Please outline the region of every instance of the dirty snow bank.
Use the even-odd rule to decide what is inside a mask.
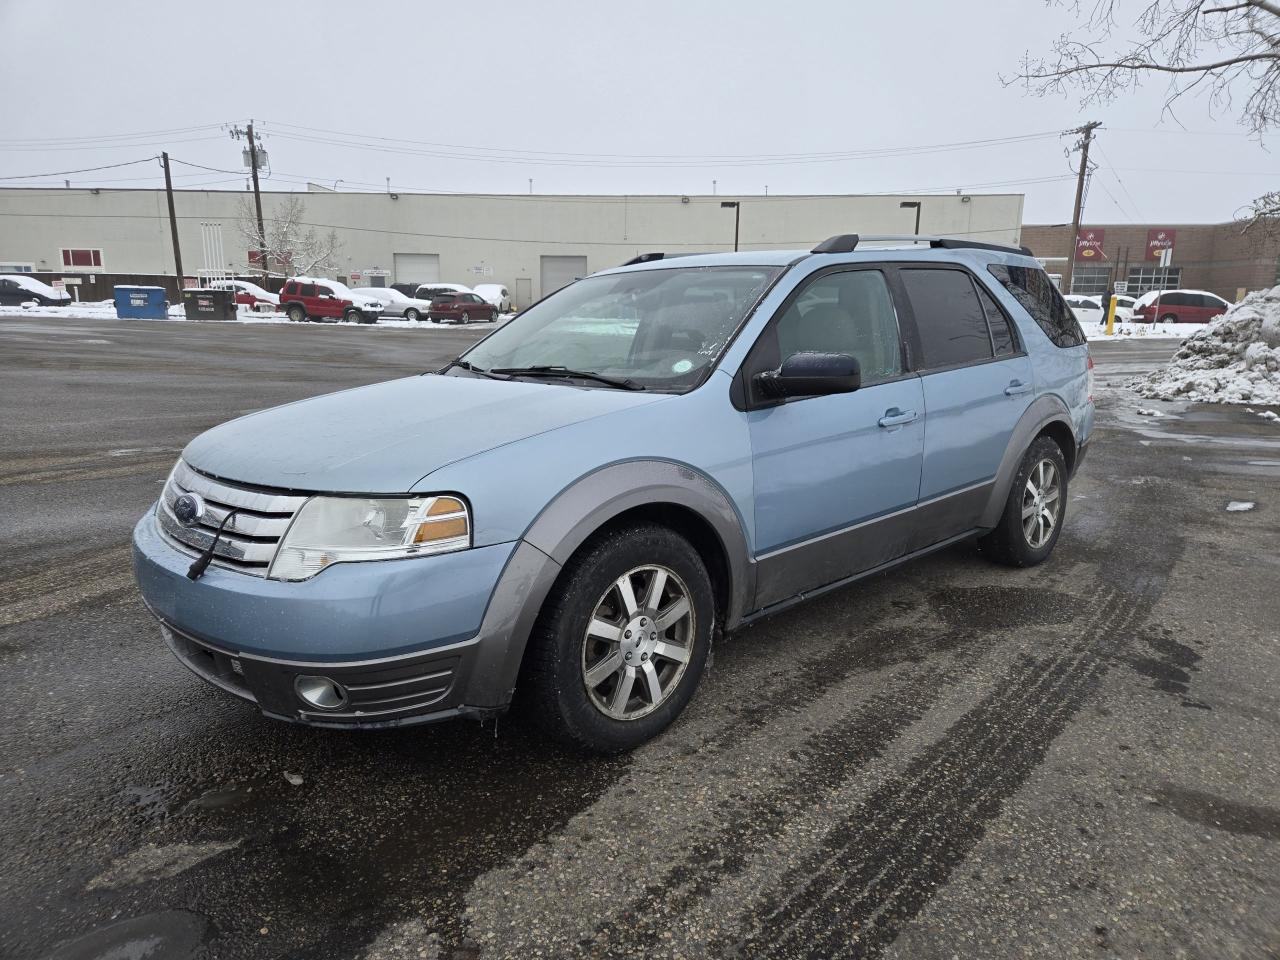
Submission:
[[[1252,293],[1202,330],[1189,337],[1181,346],[1167,367],[1146,377],[1131,381],[1130,385],[1142,397],[1167,400],[1191,400],[1234,403],[1280,404],[1280,285],[1270,289]]]

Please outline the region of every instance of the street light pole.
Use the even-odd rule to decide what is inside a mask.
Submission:
[[[735,211],[734,251],[738,253],[739,247],[740,206],[739,201],[724,201],[719,205],[723,208],[733,208]]]
[[[919,236],[920,232],[920,227],[922,202],[918,201],[903,201],[898,205],[902,208],[915,208],[915,219],[913,236]]]

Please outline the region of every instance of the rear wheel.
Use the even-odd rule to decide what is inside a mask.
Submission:
[[[588,544],[566,567],[542,611],[530,639],[519,695],[534,720],[548,733],[566,743],[595,752],[614,753],[635,748],[663,731],[690,701],[707,662],[715,614],[711,582],[697,551],[685,540],[665,527],[646,524],[617,529]]]
[[[405,319],[412,322],[416,322],[420,320],[420,313],[417,309],[412,308],[405,310],[404,317]]]
[[[1014,479],[1004,511],[997,526],[978,541],[980,549],[994,561],[1010,566],[1024,567],[1036,565],[1047,559],[1057,542],[1065,517],[1068,484],[1064,454],[1058,444],[1046,435],[1036,439],[1026,453]]]
[[[289,319],[294,322],[303,322],[307,320],[307,316],[304,308],[299,304],[290,304],[286,312]]]
[[[460,322],[465,324],[470,322],[470,313],[467,311],[462,312]]]

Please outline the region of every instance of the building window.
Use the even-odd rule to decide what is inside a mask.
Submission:
[[[1070,293],[1075,295],[1094,296],[1105,294],[1110,292],[1112,268],[1107,265],[1076,265],[1072,272],[1071,287]]]
[[[1167,290],[1180,288],[1181,267],[1142,266],[1130,268],[1128,274],[1128,296],[1135,296],[1153,290]]]
[[[61,253],[61,261],[64,268],[102,268],[102,251],[98,248],[62,248]]]
[[[30,273],[34,272],[34,264],[30,263],[6,263],[0,262],[0,274],[9,273]]]

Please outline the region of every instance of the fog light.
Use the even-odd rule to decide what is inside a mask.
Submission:
[[[300,699],[310,706],[324,710],[335,710],[344,707],[347,703],[346,693],[340,685],[325,677],[300,675],[295,680],[295,690]]]

